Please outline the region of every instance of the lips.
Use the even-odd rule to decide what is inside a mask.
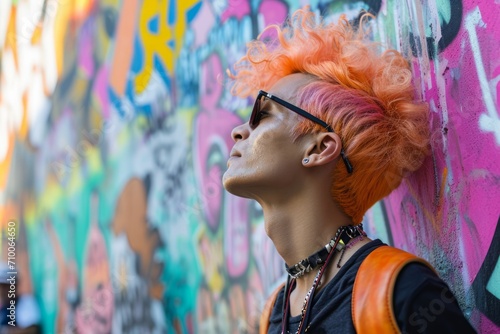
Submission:
[[[229,167],[230,161],[234,159],[235,158],[241,157],[241,153],[233,148],[230,153],[230,155],[227,161],[227,167]]]
[[[230,153],[230,157],[241,157],[241,153],[235,149],[233,148]]]

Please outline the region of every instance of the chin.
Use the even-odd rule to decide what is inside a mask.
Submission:
[[[224,189],[230,193],[237,196],[241,196],[238,190],[240,187],[238,187],[238,183],[235,177],[231,177],[224,174],[222,182]]]
[[[241,178],[235,176],[231,176],[227,175],[227,171],[223,176],[222,183],[225,190],[234,195],[240,197],[249,198],[253,198],[244,190],[245,188],[241,181]]]

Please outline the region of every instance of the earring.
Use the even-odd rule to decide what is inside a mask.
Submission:
[[[309,158],[304,158],[303,161],[304,164],[306,164],[310,161]]]

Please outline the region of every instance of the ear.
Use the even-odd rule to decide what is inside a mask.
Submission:
[[[330,132],[326,133],[320,133],[315,136],[313,140],[308,147],[303,158],[308,158],[309,162],[303,166],[308,167],[324,165],[330,163],[338,158],[340,154],[342,147],[342,143],[340,138],[337,134]]]

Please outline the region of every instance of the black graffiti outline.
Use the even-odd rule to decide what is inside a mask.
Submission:
[[[426,36],[427,51],[429,59],[433,60],[438,54],[442,52],[453,42],[461,28],[463,16],[463,5],[462,1],[454,1],[448,0],[450,3],[451,14],[449,22],[443,22],[440,24],[441,32],[441,38],[438,42],[437,55],[435,47],[428,47],[435,44],[435,39],[431,36]],[[422,45],[420,45],[418,36],[415,36],[410,30],[409,37],[409,41],[413,56],[418,57],[423,54]]]
[[[498,326],[500,326],[500,300],[494,295],[486,289],[487,284],[500,260],[500,213],[499,216],[495,231],[489,248],[480,269],[475,278],[471,288],[474,294],[476,301],[476,307],[490,320]]]
[[[387,240],[386,242],[390,245],[394,246],[394,239],[392,234],[392,230],[390,225],[389,218],[385,202],[385,200],[384,200],[379,201],[379,202],[383,217],[385,229],[385,233],[387,236]]]

